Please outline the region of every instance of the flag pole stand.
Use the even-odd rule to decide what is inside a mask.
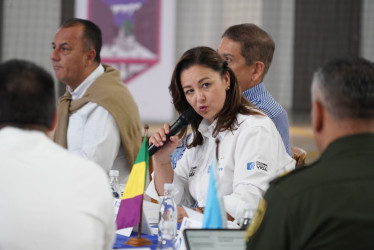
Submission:
[[[137,237],[133,237],[126,241],[125,244],[125,245],[136,246],[145,246],[152,245],[152,243],[149,239],[142,237],[141,238],[142,222],[143,209],[143,205],[144,193],[142,196],[142,200],[140,208],[140,218],[138,226],[138,235]],[[144,137],[146,140],[149,127],[148,124],[145,124],[144,127],[145,130]]]
[[[133,237],[126,241],[125,244],[125,245],[136,246],[143,246],[152,245],[152,243],[149,239],[142,237],[141,236],[142,222],[143,206],[143,202],[141,203],[140,214],[140,220],[138,226],[138,235],[137,237]],[[144,197],[144,195],[143,194],[142,201]]]

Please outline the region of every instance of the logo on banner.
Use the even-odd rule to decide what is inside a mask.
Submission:
[[[90,0],[88,3],[88,18],[101,28],[103,41],[100,56],[103,64],[108,64],[121,71],[122,80],[126,83],[150,69],[159,62],[160,56],[160,17],[161,7],[160,0]]]

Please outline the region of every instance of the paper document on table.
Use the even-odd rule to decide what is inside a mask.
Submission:
[[[184,206],[183,206],[188,216],[188,218],[192,219],[194,221],[198,222],[202,222],[203,220],[203,214],[195,211],[195,210],[188,208]],[[234,222],[230,221],[227,221],[227,228],[232,229],[236,229],[240,228],[239,225]]]
[[[144,212],[144,208],[143,210],[142,217],[142,226],[141,231],[143,234],[152,235],[152,231],[147,219],[147,218]],[[138,232],[138,226],[139,228],[138,223],[133,229],[134,232]]]
[[[193,220],[202,222],[203,220],[203,214],[195,211],[193,209],[185,207],[186,206],[182,206],[185,210],[188,216],[188,218],[189,218]]]
[[[133,228],[131,227],[127,227],[129,228],[125,228],[117,230],[116,233],[124,236],[129,237],[131,234]]]
[[[149,224],[158,224],[159,216],[160,204],[155,203],[144,200],[143,203],[143,209],[147,218]]]

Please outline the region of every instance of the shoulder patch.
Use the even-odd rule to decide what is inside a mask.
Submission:
[[[246,230],[246,236],[245,234],[246,242],[248,242],[253,235],[258,229],[261,224],[267,207],[267,203],[265,199],[262,199],[259,204],[258,208],[254,217],[251,223]]]
[[[279,178],[283,177],[287,175],[294,170],[288,170],[290,171],[286,171],[278,176],[280,177]]]

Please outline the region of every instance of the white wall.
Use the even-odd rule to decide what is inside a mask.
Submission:
[[[263,11],[262,28],[271,35],[275,43],[275,51],[272,64],[264,81],[267,89],[278,102],[287,110],[291,110],[292,106],[293,78],[293,54],[294,32],[294,12],[295,4],[294,0],[279,0],[275,1],[269,0],[264,0]]]
[[[4,0],[3,3],[4,8],[3,13],[3,34],[1,38],[2,40],[2,61],[14,58],[29,60],[45,68],[53,75],[53,69],[51,65],[49,57],[52,50],[51,42],[58,27],[60,22],[60,0]]]
[[[240,23],[251,22],[261,26],[262,14],[262,0],[237,0],[233,1],[215,0],[188,0],[190,1],[179,0],[177,3],[177,20],[176,59],[178,59],[184,51],[196,46],[208,46],[214,48],[218,47],[222,34],[229,26]]]
[[[222,0],[190,0],[186,1],[180,0],[177,3],[176,26],[176,60],[187,50],[193,47],[200,46],[206,46],[213,47],[217,42],[219,35],[220,25],[223,20],[220,20],[222,5]]]
[[[362,22],[361,31],[361,48],[360,55],[365,58],[373,62],[374,60],[374,6],[374,1],[370,0],[363,0],[362,5],[362,17],[361,24]]]

